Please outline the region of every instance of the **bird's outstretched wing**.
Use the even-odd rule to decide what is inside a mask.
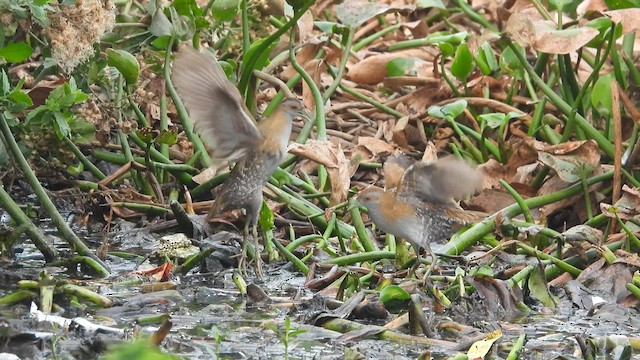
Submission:
[[[383,170],[385,182],[385,190],[390,190],[397,189],[403,176],[406,171],[414,162],[412,159],[407,156],[403,155],[395,155],[387,158],[383,166]]]
[[[424,200],[434,203],[457,206],[455,199],[460,199],[477,191],[481,184],[483,177],[482,173],[464,161],[449,156],[432,163],[417,162],[408,168],[404,173],[397,191],[399,196],[415,196]]]
[[[211,150],[212,158],[236,161],[245,156],[246,152],[264,138],[256,126],[255,121],[246,109],[240,92],[227,78],[224,72],[212,54],[200,52],[192,47],[184,47],[179,51],[173,64],[172,74],[171,78],[193,121],[195,129],[202,137]]]

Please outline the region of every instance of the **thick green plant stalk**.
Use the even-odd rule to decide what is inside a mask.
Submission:
[[[3,134],[13,156],[43,207],[62,236],[78,254],[89,257],[97,263],[97,269],[101,276],[105,276],[109,274],[109,267],[100,259],[82,242],[65,221],[60,214],[42,186],[20,150],[18,145],[13,136],[4,115],[0,114],[0,130]]]
[[[243,59],[242,70],[242,74],[238,86],[241,94],[247,95],[247,91],[249,86],[249,82],[253,74],[253,70],[255,70],[256,63],[264,51],[282,35],[291,29],[303,15],[315,2],[310,1],[305,3],[303,7],[294,12],[293,18],[263,41],[256,50],[252,57]]]
[[[102,171],[97,168],[80,150],[67,135],[62,139],[84,166],[87,170],[91,172],[91,174],[100,180],[104,179],[106,177]]]
[[[46,261],[53,261],[57,256],[57,251],[48,242],[45,235],[29,218],[20,208],[18,204],[14,202],[10,195],[6,192],[2,183],[0,181],[0,205],[16,223],[20,227],[24,227],[24,231],[28,234],[30,238],[38,249],[43,255]]]
[[[495,217],[499,214],[512,218],[520,214],[522,210],[519,204],[516,203],[505,208],[484,220],[476,224],[468,230],[461,234],[458,238],[443,245],[439,250],[440,253],[452,255],[457,255],[477,242],[481,238],[495,230]],[[579,182],[571,186],[557,192],[527,199],[523,202],[530,208],[543,206],[572,196],[582,191],[582,184]],[[613,176],[613,172],[609,172],[592,177],[585,181],[590,186],[599,182],[610,180]]]
[[[526,59],[524,54],[516,47],[514,43],[509,40],[507,45],[511,48],[525,70],[533,81],[555,106],[567,116],[574,114],[576,123],[585,133],[590,138],[595,140],[599,146],[609,157],[613,158],[615,155],[614,147],[605,136],[600,133],[591,123],[582,116],[574,111],[573,107],[567,103],[535,73],[535,71]]]

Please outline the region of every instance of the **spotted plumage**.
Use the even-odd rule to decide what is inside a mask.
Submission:
[[[207,216],[208,220],[218,218],[228,211],[239,209],[243,209],[245,213],[243,256],[240,263],[242,268],[249,226],[253,227],[253,235],[257,245],[257,221],[263,198],[262,189],[285,155],[294,118],[298,116],[305,116],[304,107],[298,99],[285,99],[270,116],[257,124],[246,108],[239,91],[227,78],[220,66],[212,55],[187,47],[180,51],[173,65],[172,79],[180,96],[189,112],[195,128],[208,146],[212,157],[236,163],[227,180],[217,189],[214,203]]]
[[[455,200],[474,193],[478,188],[482,180],[482,174],[464,162],[448,157],[429,164],[420,162],[412,165],[407,168],[395,190],[384,190],[373,187],[363,190],[358,196],[358,202],[367,208],[369,215],[375,224],[382,230],[407,240],[418,255],[420,247],[424,248],[431,254],[430,243],[439,242],[447,239],[462,226],[479,219],[477,215],[461,209]]]

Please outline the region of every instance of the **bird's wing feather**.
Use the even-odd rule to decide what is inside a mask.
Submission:
[[[240,92],[227,78],[224,72],[212,54],[204,53],[190,47],[184,47],[177,55],[173,65],[172,80],[180,96],[189,112],[195,128],[212,150],[212,156],[217,159],[236,161],[245,156],[247,150],[263,139],[263,137],[250,114],[246,111]]]
[[[418,162],[409,167],[404,174],[397,190],[399,197],[412,196],[416,196],[424,200],[435,203],[457,206],[454,199],[460,199],[468,195],[472,195],[481,185],[483,176],[480,172],[464,161],[458,160],[453,157],[447,157],[432,163]]]

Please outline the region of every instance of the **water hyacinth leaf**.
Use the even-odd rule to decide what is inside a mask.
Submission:
[[[626,9],[631,9],[640,7],[640,1],[638,0],[606,0],[604,1],[609,10]]]
[[[612,110],[611,85],[614,79],[614,74],[609,74],[604,76],[599,77],[595,83],[591,92],[591,100],[592,106],[596,108],[602,114],[606,116],[611,114]]]
[[[442,0],[416,0],[416,5],[418,9],[424,9],[435,8],[444,10],[446,7]]]
[[[489,75],[500,67],[496,59],[495,53],[493,49],[489,43],[485,42],[478,53],[475,58],[476,63],[484,75]]]
[[[212,7],[212,13],[215,20],[223,22],[227,22],[233,20],[239,9],[240,1],[238,0],[214,0]]]
[[[514,112],[509,112],[508,114],[498,113],[494,113],[482,114],[477,117],[482,121],[483,127],[487,127],[492,129],[496,129],[506,124],[510,119],[521,117],[525,115]]]
[[[536,266],[534,271],[531,272],[528,280],[527,285],[529,289],[529,294],[535,299],[541,302],[544,306],[552,309],[556,307],[557,301],[549,292],[545,275],[544,271],[541,266]]]
[[[155,36],[159,37],[164,36],[171,36],[173,31],[173,26],[168,18],[164,13],[162,8],[157,8],[153,15],[151,23],[149,27],[149,32]]]
[[[387,74],[389,77],[393,77],[405,75],[411,69],[412,69],[415,63],[416,59],[406,58],[399,58],[389,61],[387,64]]]
[[[411,296],[407,291],[396,285],[390,285],[385,287],[381,290],[379,300],[384,304],[386,309],[390,311],[404,309],[410,301]]]
[[[455,119],[458,115],[462,114],[467,107],[467,100],[461,99],[445,105],[441,106],[431,106],[428,110],[428,115],[443,119],[451,120]]]
[[[361,0],[347,0],[335,7],[336,16],[342,24],[352,28],[356,28],[374,17],[390,12],[399,12],[403,11],[410,12],[415,10],[415,6],[410,5],[400,6],[393,6],[377,2],[372,2]]]
[[[7,62],[12,63],[18,63],[26,60],[32,55],[33,51],[32,47],[27,44],[23,42],[12,42],[5,47],[0,49],[0,56],[4,58]]]
[[[455,49],[453,45],[448,43],[439,43],[437,44],[440,49],[442,53],[442,56],[445,58],[451,57],[455,52]]]
[[[460,80],[464,80],[470,75],[473,70],[474,66],[473,57],[467,45],[468,44],[460,44],[456,50],[455,55],[453,61],[451,65],[451,71],[454,76]]]
[[[107,49],[108,65],[116,68],[123,76],[127,84],[132,85],[136,83],[139,77],[140,70],[140,66],[136,58],[130,53],[124,50],[117,49],[119,50]]]

